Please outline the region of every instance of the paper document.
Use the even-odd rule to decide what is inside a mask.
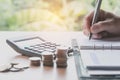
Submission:
[[[81,50],[81,57],[82,63],[85,69],[87,69],[87,72],[91,75],[120,75],[120,51],[118,50],[113,50],[115,51],[109,50]]]
[[[120,37],[110,38],[99,40],[91,39],[90,41],[86,36],[82,34],[78,42],[78,44],[80,47],[80,51],[82,63],[84,67],[87,71],[88,74],[93,75],[120,75]]]
[[[118,69],[120,70],[120,51],[116,51],[106,50],[102,51],[104,50],[94,50],[96,51],[92,50],[94,51],[82,50],[81,53],[81,58],[85,67],[90,68],[91,66],[91,70],[93,66],[94,68],[92,69],[96,68],[95,69],[99,68],[97,69],[104,68],[102,69],[107,68],[105,69],[109,68],[109,70],[111,66],[112,67],[111,69],[115,70],[112,68]]]
[[[99,70],[88,70],[88,74],[91,75],[95,75],[93,76],[97,75],[108,76],[120,76],[120,71],[113,71],[115,70],[111,71],[113,70],[109,71],[107,71],[103,70],[105,71]]]

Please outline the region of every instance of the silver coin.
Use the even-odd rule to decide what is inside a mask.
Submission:
[[[7,70],[11,68],[11,64],[7,63],[9,64],[6,64],[0,65],[0,72],[6,71]]]

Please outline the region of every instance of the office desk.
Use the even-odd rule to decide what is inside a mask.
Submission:
[[[5,63],[6,62],[17,62],[22,65],[29,65],[30,63],[28,57],[22,56],[15,51],[6,43],[6,39],[9,38],[18,36],[31,35],[38,35],[45,39],[45,40],[59,43],[66,46],[70,46],[71,42],[71,39],[74,38],[78,38],[80,33],[78,32],[47,32],[49,33],[45,32],[21,32],[17,31],[13,32],[12,30],[12,32],[8,31],[1,31],[0,34],[0,65]],[[24,70],[26,71],[18,72],[12,72],[4,73],[0,73],[0,80],[78,80],[77,77],[75,66],[74,59],[73,57],[69,57],[68,60],[68,64],[67,68],[58,68],[54,65],[53,67],[49,67],[41,65],[40,67],[29,67],[31,68]]]

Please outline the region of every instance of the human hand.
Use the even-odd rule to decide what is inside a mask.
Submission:
[[[84,18],[83,27],[83,33],[87,36],[89,36],[90,32],[92,33],[92,38],[97,38],[98,39],[106,37],[119,36],[120,36],[120,17],[117,16],[109,12],[108,12],[101,10],[100,9],[100,13],[98,17],[98,22],[92,25],[91,25],[94,12],[92,12],[89,14]]]

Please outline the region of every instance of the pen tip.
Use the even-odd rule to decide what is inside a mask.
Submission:
[[[89,40],[91,40],[91,37],[89,37]]]
[[[91,40],[92,34],[90,32],[89,39],[90,40]]]

